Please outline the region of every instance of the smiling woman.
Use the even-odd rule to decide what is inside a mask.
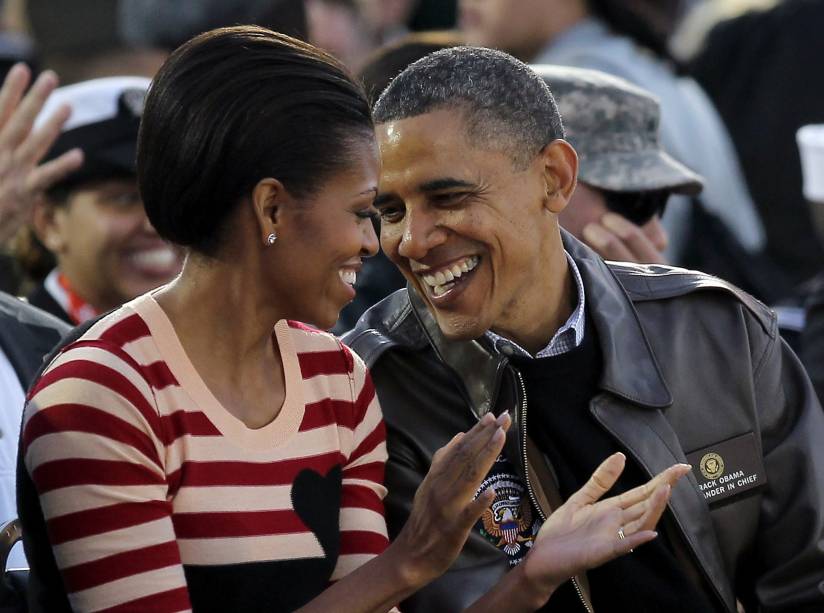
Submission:
[[[307,606],[309,610],[386,610],[441,572],[455,556],[488,497],[473,498],[479,482],[501,448],[509,417],[489,418],[453,444],[436,467],[431,486],[421,488],[420,511],[404,535],[389,547],[383,515],[384,428],[375,392],[363,363],[335,338],[299,322],[329,328],[352,296],[362,260],[379,248],[372,224],[379,166],[370,109],[363,93],[336,60],[307,44],[255,27],[238,27],[203,34],[177,50],[159,72],[146,102],[139,142],[139,182],[148,216],[160,236],[188,250],[183,272],[169,284],[141,296],[96,323],[79,340],[65,346],[31,391],[22,437],[21,512],[35,587],[32,599],[45,611],[85,611],[122,607],[130,610],[281,611]],[[71,206],[75,214],[99,207],[116,220],[128,215],[138,194],[108,183]],[[135,254],[130,264],[148,267],[152,258]],[[101,213],[84,216],[87,225],[101,222]],[[470,471],[457,459],[471,457]]]

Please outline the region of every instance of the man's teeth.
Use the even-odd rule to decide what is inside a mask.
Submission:
[[[350,270],[339,270],[339,274],[344,283],[346,283],[350,285],[354,285],[356,281],[357,275],[356,271]]]
[[[443,295],[453,287],[455,280],[461,277],[462,275],[471,271],[479,264],[479,256],[471,256],[460,261],[443,270],[422,277],[425,283],[433,289],[433,295],[438,296]]]

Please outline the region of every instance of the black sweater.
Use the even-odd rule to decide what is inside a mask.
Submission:
[[[512,365],[522,373],[527,393],[529,435],[546,455],[556,472],[562,497],[566,499],[584,484],[595,469],[605,458],[617,451],[625,451],[593,418],[589,410],[589,402],[596,395],[602,368],[602,358],[595,329],[588,322],[582,344],[573,350],[557,356],[534,359],[518,357],[512,359]],[[597,612],[614,611],[685,613],[697,613],[716,610],[680,570],[676,558],[661,532],[656,540],[639,548],[634,552],[588,572],[594,608]],[[624,472],[610,495],[621,493],[643,483],[649,478],[627,454],[628,458]],[[558,591],[550,600],[547,607],[548,611],[581,611],[581,604],[574,605],[568,600],[576,595],[567,588]]]

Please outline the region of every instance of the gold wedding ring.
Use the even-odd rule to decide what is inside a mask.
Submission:
[[[623,527],[622,527],[618,529],[618,536],[619,540],[623,540],[627,537],[626,536],[624,532]],[[630,553],[634,552],[634,549],[630,548],[629,553]]]

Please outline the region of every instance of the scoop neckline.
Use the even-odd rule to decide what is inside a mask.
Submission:
[[[287,320],[281,320],[275,324],[274,331],[284,370],[285,396],[280,412],[271,422],[259,428],[251,428],[227,410],[214,395],[197,371],[183,347],[170,319],[152,294],[148,293],[132,302],[131,306],[145,322],[161,356],[179,384],[223,436],[244,448],[258,450],[267,450],[285,443],[297,432],[304,416],[304,408],[301,371],[291,332]]]

